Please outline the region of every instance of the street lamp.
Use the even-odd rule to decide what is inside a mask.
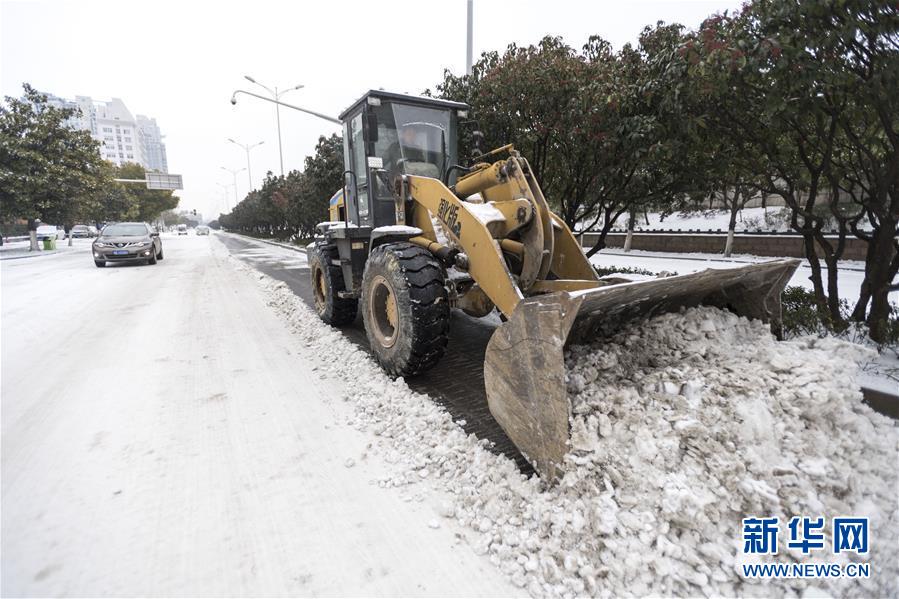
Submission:
[[[272,89],[257,81],[249,75],[243,76],[250,82],[260,86],[271,94],[276,102],[279,102],[281,96],[291,91],[302,89],[305,85],[299,84],[286,90],[279,91],[277,86]],[[279,149],[280,172],[282,177],[284,176],[282,142],[280,126],[280,104],[276,103],[276,115]]]
[[[471,77],[473,62],[473,0],[467,0],[467,33],[466,56],[466,74]]]
[[[250,150],[261,145],[265,142],[263,141],[253,144],[242,144],[238,142],[231,138],[228,138],[227,142],[228,141],[237,145],[245,150],[247,157],[247,167],[249,184],[251,191],[253,189],[251,173],[250,160]]]
[[[233,177],[233,181],[235,200],[235,207],[239,203],[238,199],[237,182],[237,173],[247,169],[242,168],[238,169],[230,169],[221,165],[221,169],[231,173]],[[252,190],[252,184],[250,188]]]
[[[230,203],[228,200],[228,189],[232,186],[229,184],[221,184],[223,183],[215,183],[221,188],[222,192],[222,200],[225,210],[230,210]]]
[[[243,94],[248,95],[262,100],[284,106],[319,118],[338,125],[342,125],[342,122],[338,119],[321,113],[266,97],[255,93],[244,90],[235,90],[232,95],[230,101],[232,105],[237,105],[237,94]]]

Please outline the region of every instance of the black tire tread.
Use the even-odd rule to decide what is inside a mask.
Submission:
[[[340,298],[337,293],[345,290],[345,284],[341,268],[333,264],[334,260],[339,260],[338,250],[335,246],[322,243],[314,245],[310,258],[310,270],[313,288],[315,284],[315,269],[311,263],[316,260],[321,264],[322,270],[329,292],[326,296],[324,311],[317,311],[323,321],[333,326],[345,326],[355,321],[358,307],[358,300],[354,298]]]
[[[397,376],[410,377],[422,373],[435,365],[444,355],[448,340],[450,313],[447,291],[445,286],[446,276],[443,266],[432,254],[425,249],[407,242],[394,242],[379,246],[370,253],[363,281],[363,304],[367,300],[370,279],[374,272],[397,277],[393,283],[401,319],[405,317],[411,324],[409,338],[398,340],[397,345],[403,344],[397,351],[385,351],[375,340],[366,323],[366,329],[373,352],[381,365],[388,373]],[[396,260],[398,268],[391,273],[387,267],[392,258]]]

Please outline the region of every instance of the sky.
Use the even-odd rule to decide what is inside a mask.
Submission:
[[[245,0],[241,2],[148,0],[0,1],[0,96],[21,96],[24,81],[42,91],[69,98],[82,94],[100,101],[120,97],[132,113],[155,117],[165,137],[170,172],[183,175],[179,209],[197,210],[209,220],[235,205],[234,176],[225,169],[247,168],[247,152],[227,141],[228,137],[244,144],[264,143],[250,151],[251,184],[257,188],[268,170],[280,174],[275,105],[245,95],[234,106],[229,100],[236,89],[267,93],[243,78],[248,75],[271,88],[305,87],[282,95],[283,101],[335,117],[370,88],[417,94],[440,83],[445,68],[459,75],[465,71],[467,0],[296,1]],[[616,48],[636,42],[642,28],[657,21],[678,22],[694,29],[708,15],[740,7],[740,0],[474,0],[474,54],[535,43],[546,35],[558,35],[579,49],[591,35],[600,35]],[[285,172],[302,168],[304,158],[313,152],[318,137],[340,131],[337,125],[282,107],[281,132]],[[243,198],[251,186],[247,170],[236,177],[237,198]]]

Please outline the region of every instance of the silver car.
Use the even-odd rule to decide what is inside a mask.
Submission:
[[[110,224],[103,228],[98,237],[92,244],[94,262],[97,267],[105,267],[107,262],[143,262],[149,264],[154,264],[163,259],[163,251],[158,232],[145,223],[134,223]]]

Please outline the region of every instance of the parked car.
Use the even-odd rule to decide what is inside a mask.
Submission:
[[[73,238],[92,238],[96,236],[96,230],[94,227],[94,231],[90,231],[92,227],[85,225],[76,225],[72,227],[69,234]]]
[[[37,241],[51,240],[64,239],[65,236],[64,231],[60,230],[54,225],[39,225],[36,230]]]
[[[210,233],[210,229],[208,226],[200,225],[196,227],[195,231],[196,235],[209,235]]]
[[[188,230],[187,225],[183,224],[179,224],[178,226],[177,224],[177,233],[179,236],[182,235],[186,235],[188,234]]]
[[[157,260],[163,260],[163,251],[158,232],[145,223],[130,222],[132,223],[118,223],[105,226],[96,240],[92,244],[94,262],[97,267],[105,267],[107,262],[144,262],[148,264],[156,264]]]

